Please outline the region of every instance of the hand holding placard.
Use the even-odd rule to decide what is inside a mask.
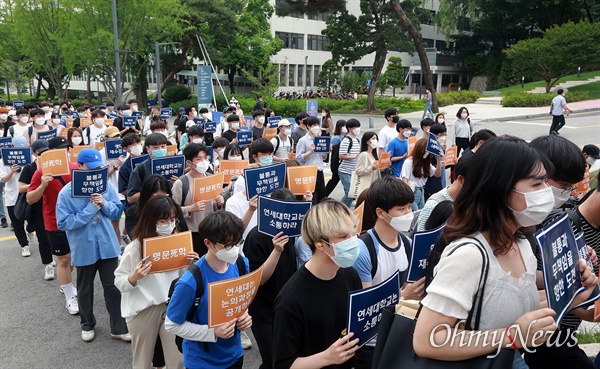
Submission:
[[[249,274],[244,275],[240,277],[222,281],[212,282],[208,284],[208,326],[212,328],[229,323],[234,319],[241,317],[245,315],[250,304],[256,295],[262,277],[263,269],[261,266],[260,268]]]

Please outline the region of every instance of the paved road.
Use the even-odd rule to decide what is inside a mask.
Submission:
[[[95,341],[86,344],[80,339],[79,317],[68,315],[63,295],[58,292],[58,281],[44,281],[42,268],[36,241],[32,245],[32,256],[28,258],[21,257],[19,246],[10,229],[0,229],[0,300],[2,304],[0,311],[0,368],[36,368],[49,367],[72,368],[130,368],[131,353],[129,344],[110,339],[110,335],[101,287],[97,282],[95,308],[97,323]],[[567,118],[567,125],[561,132],[563,136],[582,146],[589,143],[600,144],[600,115],[595,112],[574,114]],[[478,124],[478,128],[490,128],[498,134],[513,134],[529,140],[549,131],[550,118],[501,122],[493,122]],[[260,362],[257,346],[246,352],[244,368],[257,368]],[[331,197],[340,199],[342,195],[341,183]],[[379,130],[384,120],[378,116],[375,130]],[[418,119],[411,119],[414,124],[418,124]],[[329,176],[328,167],[325,176]]]

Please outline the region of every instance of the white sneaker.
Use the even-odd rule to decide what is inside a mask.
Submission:
[[[249,337],[245,331],[240,331],[242,348],[245,350],[252,348],[252,343]]]
[[[79,311],[78,302],[76,297],[72,297],[74,298],[69,299],[66,304],[66,307],[71,315],[75,315],[79,313]]]
[[[125,342],[131,342],[131,334],[129,333],[125,333],[127,334],[111,334],[111,337],[112,339],[121,340]]]
[[[95,339],[95,334],[94,330],[90,330],[92,331],[82,331],[81,337],[84,342],[90,342]]]
[[[57,266],[57,263],[55,258],[53,255],[53,261],[51,263],[52,266],[55,267]]]
[[[47,265],[45,268],[45,274],[44,279],[47,280],[53,280],[55,277],[54,267],[51,265]]]
[[[22,253],[21,253],[23,257],[27,257],[31,256],[31,254],[29,246],[25,246],[23,247],[22,248]]]

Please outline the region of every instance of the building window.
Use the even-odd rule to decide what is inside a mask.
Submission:
[[[308,18],[309,20],[322,21],[326,21],[327,19],[328,13],[320,13],[316,15],[309,15]]]
[[[307,35],[307,46],[308,50],[329,51],[326,47],[328,40],[325,36],[319,35]]]
[[[285,8],[289,6],[286,2],[285,0],[276,0],[275,5],[276,9],[281,9]],[[302,12],[296,11],[294,11],[287,15],[287,16],[295,18],[304,18],[304,14]]]
[[[276,32],[275,35],[281,39],[284,43],[283,48],[288,49],[299,49],[304,50],[304,34],[291,33],[281,32]]]
[[[315,85],[319,84],[318,83],[320,71],[320,68],[322,67],[314,65],[314,69],[314,73],[313,71],[314,78],[313,80]]]
[[[286,74],[287,76],[286,65],[284,64],[280,64],[279,67],[279,85],[282,86],[286,85]]]
[[[288,85],[288,86],[293,87],[295,86],[296,76],[296,65],[289,65]]]
[[[449,42],[447,45],[445,40],[436,40],[436,46],[437,50],[442,51],[449,52],[453,52],[454,50],[454,42]]]
[[[416,9],[415,14],[416,12],[419,22],[423,25],[433,25],[434,23],[436,13],[434,10],[419,8],[420,9]]]
[[[298,87],[303,87],[302,84],[303,79],[304,81],[304,65],[299,65],[297,66],[298,70]]]
[[[305,83],[307,87],[308,87],[312,86],[311,81],[312,67],[310,64],[308,67],[307,65],[306,76],[306,81]]]
[[[424,38],[422,39],[423,43],[423,46],[426,48],[433,48],[434,46],[434,40],[432,39]]]

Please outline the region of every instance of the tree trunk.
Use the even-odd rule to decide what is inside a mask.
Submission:
[[[23,101],[22,94],[22,82],[21,78],[17,78],[15,82],[15,83],[17,90],[17,100],[19,101]]]
[[[190,34],[184,41],[181,54],[179,60],[167,76],[162,82],[160,87],[162,92],[163,91],[167,83],[172,80],[176,73],[180,71],[183,64],[186,59],[186,54],[189,47],[191,41],[194,36],[193,34]]]
[[[395,98],[396,97],[395,94],[395,87],[391,87],[393,88],[393,97]]]
[[[41,87],[42,79],[40,75],[39,74],[36,76],[37,82],[37,84],[35,96],[35,100],[37,100],[39,101],[41,93]]]
[[[92,103],[91,83],[91,71],[88,69],[86,69],[86,98],[88,102],[88,103]]]
[[[235,76],[236,68],[234,67],[229,67],[228,70],[228,76],[230,91],[231,94],[235,94],[234,78]]]
[[[147,72],[147,62],[146,64],[143,59],[138,61],[141,63],[141,68],[139,68],[138,73],[137,80],[135,85],[136,89],[135,96],[136,94],[136,100],[141,108],[142,109],[146,109],[146,102],[148,98],[147,93],[148,85]]]
[[[376,108],[375,99],[375,95],[377,90],[377,86],[385,61],[387,54],[387,50],[385,45],[379,45],[376,50],[374,59],[373,68],[373,74],[371,78],[371,84],[368,92],[367,101],[367,111],[374,111]]]
[[[432,94],[432,110],[435,114],[439,112],[435,88],[429,63],[423,43],[421,33],[410,20],[400,5],[397,0],[390,0],[392,7],[397,14],[402,27],[408,32],[413,41],[421,63],[421,68],[425,82],[426,87],[429,88]]]

